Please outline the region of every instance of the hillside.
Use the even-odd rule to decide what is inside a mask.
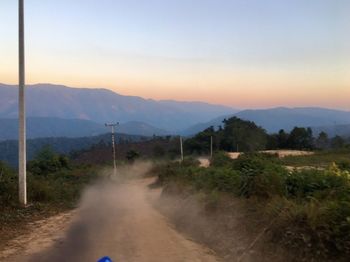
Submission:
[[[221,115],[233,113],[237,111],[229,107],[198,102],[159,101],[133,96],[126,96],[118,94],[110,90],[104,89],[73,88],[61,85],[43,84],[27,85],[26,95],[27,105],[27,117],[54,117],[70,119],[79,119],[90,120],[98,123],[102,123],[110,121],[117,121],[121,123],[133,121],[146,123],[156,127],[174,132],[178,130],[184,129],[199,122],[203,122]],[[0,118],[16,118],[17,114],[17,86],[0,84]]]
[[[103,124],[87,120],[77,119],[65,119],[49,117],[31,117],[27,119],[27,138],[31,139],[43,137],[77,137],[94,136],[105,133],[109,131]],[[121,133],[133,135],[149,136],[158,135],[165,135],[170,133],[166,131],[141,122],[126,122],[118,126],[117,130]],[[0,140],[18,139],[18,119],[0,119]]]
[[[264,128],[269,132],[277,132],[281,129],[286,129],[284,130],[289,131],[296,126],[304,127],[323,126],[328,126],[338,124],[350,124],[350,112],[330,109],[320,108],[284,108],[280,107],[280,108],[267,109],[263,110],[248,110],[242,111],[236,114],[236,116],[242,119],[253,121]]]
[[[329,126],[350,124],[350,112],[338,110],[319,108],[271,108],[273,109],[247,110],[241,111],[235,114],[218,117],[208,122],[200,123],[182,131],[182,134],[187,135],[192,135],[201,131],[210,126],[216,127],[222,124],[223,120],[233,116],[236,116],[244,120],[252,121],[264,128],[269,133],[277,132],[282,129],[289,131],[296,126],[303,127],[310,127]]]
[[[89,137],[69,138],[61,137],[51,138],[47,138],[27,139],[27,159],[30,160],[35,156],[37,152],[45,146],[50,145],[55,152],[62,154],[68,154],[73,151],[77,151],[85,149],[88,149],[94,145],[99,146],[105,146],[111,143],[111,138],[110,134],[104,134],[102,135]],[[18,159],[18,140],[8,140],[0,142],[0,161],[4,161],[10,164],[11,166],[16,167]],[[117,134],[116,138],[117,144],[131,142],[145,141],[149,138],[141,136],[136,136],[121,134]],[[108,146],[110,153],[111,151],[110,145]]]
[[[340,136],[348,138],[350,138],[350,126],[349,124],[347,125],[340,125],[326,126],[314,127],[312,128],[314,133],[317,134],[321,133],[319,132],[324,132],[328,134],[328,136],[332,137],[336,136]]]

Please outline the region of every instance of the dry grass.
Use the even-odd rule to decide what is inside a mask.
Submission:
[[[260,153],[264,153],[273,155],[277,155],[279,158],[283,158],[289,156],[305,156],[312,155],[315,153],[313,152],[308,151],[292,150],[266,150],[264,151],[260,151]],[[241,152],[228,152],[228,156],[229,155],[231,159],[236,159],[243,153]]]

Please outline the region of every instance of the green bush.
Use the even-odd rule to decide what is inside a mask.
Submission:
[[[29,162],[27,177],[27,185],[28,201],[33,204],[40,203],[70,207],[75,204],[76,201],[79,197],[83,187],[93,179],[96,177],[96,173],[92,167],[75,167],[69,165],[69,159],[64,156],[60,156],[51,151],[49,148],[44,148],[34,160]],[[12,169],[0,161],[0,205],[2,210],[10,208],[15,208],[18,204],[18,176]]]
[[[223,168],[217,168],[201,169],[198,173],[194,174],[196,187],[211,190],[216,190],[220,191],[233,193],[237,194],[240,183],[240,173],[230,168],[225,167]]]
[[[337,161],[336,164],[341,170],[345,170],[350,171],[350,161],[348,160],[349,161],[345,160],[340,160],[342,161]]]
[[[328,200],[320,200],[310,197],[301,202],[296,199],[274,198],[268,205],[271,219],[275,219],[271,229],[275,236],[285,245],[294,247],[299,255],[303,257],[306,255],[314,257],[308,261],[338,261],[338,258],[350,255],[350,201]]]
[[[141,156],[140,155],[137,151],[133,150],[129,150],[126,154],[126,159],[131,163],[132,163],[137,159]]]
[[[226,152],[222,151],[219,151],[214,153],[212,158],[211,161],[210,165],[214,167],[218,167],[231,166],[233,162],[233,161]]]
[[[345,257],[350,254],[350,172],[346,170],[346,163],[340,168],[333,163],[327,170],[310,169],[296,170],[289,172],[281,165],[279,160],[274,156],[252,153],[243,154],[236,160],[228,159],[225,154],[219,153],[214,156],[212,165],[208,168],[202,168],[193,163],[169,163],[156,167],[156,171],[162,183],[166,184],[172,181],[187,183],[197,190],[201,190],[209,196],[214,195],[212,203],[216,202],[218,192],[226,192],[245,197],[255,197],[263,203],[269,216],[274,221],[271,230],[277,239],[290,247],[295,247],[301,258],[305,254],[311,254],[313,261],[331,260],[336,261],[338,257]]]
[[[240,187],[239,191],[241,196],[250,197],[250,196],[269,197],[272,195],[283,195],[285,192],[285,188],[284,181],[287,175],[286,169],[281,166],[277,161],[275,156],[271,155],[255,153],[246,153],[241,155],[238,159],[234,161],[233,165],[234,169],[240,171],[241,175],[241,180]]]
[[[194,158],[190,157],[186,157],[181,163],[180,161],[180,165],[183,167],[198,167],[200,165],[200,161]]]
[[[57,185],[57,181],[50,179],[50,180],[37,177],[29,176],[28,179],[28,197],[31,202],[48,202],[57,200],[57,192],[62,185]]]
[[[292,244],[309,253],[315,250],[314,256],[319,258],[328,260],[332,257],[334,259],[339,256],[350,255],[350,173],[339,169],[334,163],[326,170],[309,170],[295,171],[289,174],[286,180],[287,191],[286,196],[270,204],[273,210],[278,210],[278,212],[273,212],[272,217],[278,217],[274,232],[282,236],[287,243]]]
[[[16,205],[17,201],[18,189],[17,185],[18,183],[18,178],[15,173],[9,166],[4,163],[0,161],[0,206],[3,207]]]
[[[47,176],[48,175],[56,172],[62,169],[69,169],[69,159],[65,156],[56,154],[49,145],[40,150],[34,159],[28,163],[28,167],[27,167],[29,172],[35,175]]]
[[[333,165],[327,170],[317,170],[313,169],[309,170],[294,171],[289,175],[286,180],[287,194],[288,197],[295,197],[301,199],[306,199],[309,197],[315,197],[319,199],[331,198],[346,199],[350,200],[350,191],[348,172],[339,170],[337,166]]]

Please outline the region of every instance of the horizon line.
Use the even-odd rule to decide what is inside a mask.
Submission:
[[[68,88],[73,89],[83,89],[102,90],[106,90],[118,95],[126,97],[135,97],[140,98],[145,100],[149,100],[159,102],[165,102],[169,101],[169,102],[192,103],[199,103],[217,106],[219,106],[238,111],[234,113],[236,113],[247,110],[268,110],[281,108],[292,109],[321,109],[336,110],[346,112],[350,112],[350,109],[340,108],[325,107],[318,105],[296,106],[279,105],[275,105],[266,107],[255,107],[241,108],[227,105],[218,103],[214,103],[206,101],[200,100],[178,100],[170,98],[162,99],[148,98],[138,95],[129,95],[123,94],[109,88],[103,87],[90,86],[86,87],[80,86],[71,86],[66,84],[48,83],[43,83],[39,82],[32,84],[32,83],[24,85],[26,86],[32,86],[43,85],[56,86]],[[0,85],[12,86],[13,87],[18,87],[18,84],[9,84],[1,82],[0,81]]]

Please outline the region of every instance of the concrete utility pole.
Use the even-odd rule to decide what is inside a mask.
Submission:
[[[181,136],[180,137],[180,147],[181,157],[181,161],[182,163],[184,159],[183,148],[183,140]]]
[[[19,17],[18,21],[19,31],[19,95],[18,99],[19,105],[18,111],[19,117],[19,165],[19,202],[22,206],[26,206],[27,202],[26,181],[26,126],[25,103],[25,67],[24,44],[24,0],[19,0],[19,11],[18,13]]]
[[[112,141],[113,157],[113,175],[115,176],[117,173],[116,158],[116,154],[115,137],[115,127],[119,125],[118,121],[117,123],[106,123],[105,126],[107,127],[111,127],[111,135]]]

